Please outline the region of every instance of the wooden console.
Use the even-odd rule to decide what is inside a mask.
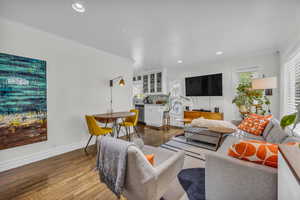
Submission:
[[[223,113],[208,112],[194,111],[184,111],[184,119],[185,123],[189,123],[194,119],[202,117],[206,119],[218,120],[222,120],[224,119],[223,114]]]

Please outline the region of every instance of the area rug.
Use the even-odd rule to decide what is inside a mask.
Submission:
[[[179,136],[173,138],[169,141],[166,143],[161,145],[161,147],[169,150],[177,152],[177,151],[181,150],[185,151],[186,156],[187,156],[204,161],[205,161],[205,154],[212,151],[207,148],[204,148],[196,142],[186,142],[186,140],[184,136]]]
[[[183,169],[177,176],[179,181],[181,185],[184,189],[187,195],[189,200],[205,200],[205,168],[191,168],[187,169]]]

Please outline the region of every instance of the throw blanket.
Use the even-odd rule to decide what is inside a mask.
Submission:
[[[98,147],[97,159],[96,168],[99,172],[100,181],[106,184],[110,190],[120,198],[125,182],[126,169],[127,161],[127,151],[129,146],[134,144],[122,140],[105,136],[107,137],[101,137],[100,144]]]
[[[227,129],[230,132],[235,132],[237,129],[237,127],[233,124],[231,122],[220,120],[213,120],[201,118],[197,118],[197,119],[192,120],[191,125],[197,127],[206,128],[210,129],[212,127],[215,131],[218,127],[219,128],[223,130]]]

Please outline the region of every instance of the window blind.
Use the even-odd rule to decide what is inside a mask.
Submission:
[[[300,106],[300,52],[297,54],[285,63],[284,69],[285,83],[285,97],[284,114],[291,114],[297,112],[297,106]],[[300,126],[298,125],[295,130],[296,134],[300,134]]]

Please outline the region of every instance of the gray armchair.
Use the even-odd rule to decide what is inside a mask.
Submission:
[[[180,170],[182,169],[184,161],[184,152],[181,151],[171,155],[172,156],[166,155],[166,160],[162,162],[158,162],[158,165],[152,166],[146,159],[141,150],[134,146],[130,146],[128,150],[128,158],[126,180],[125,185],[125,189],[123,195],[129,200],[159,200],[169,188],[170,184],[176,177]],[[145,146],[144,148],[147,153],[151,152],[156,149]],[[164,155],[159,155],[158,156],[159,152],[153,152],[157,156],[161,157]]]

